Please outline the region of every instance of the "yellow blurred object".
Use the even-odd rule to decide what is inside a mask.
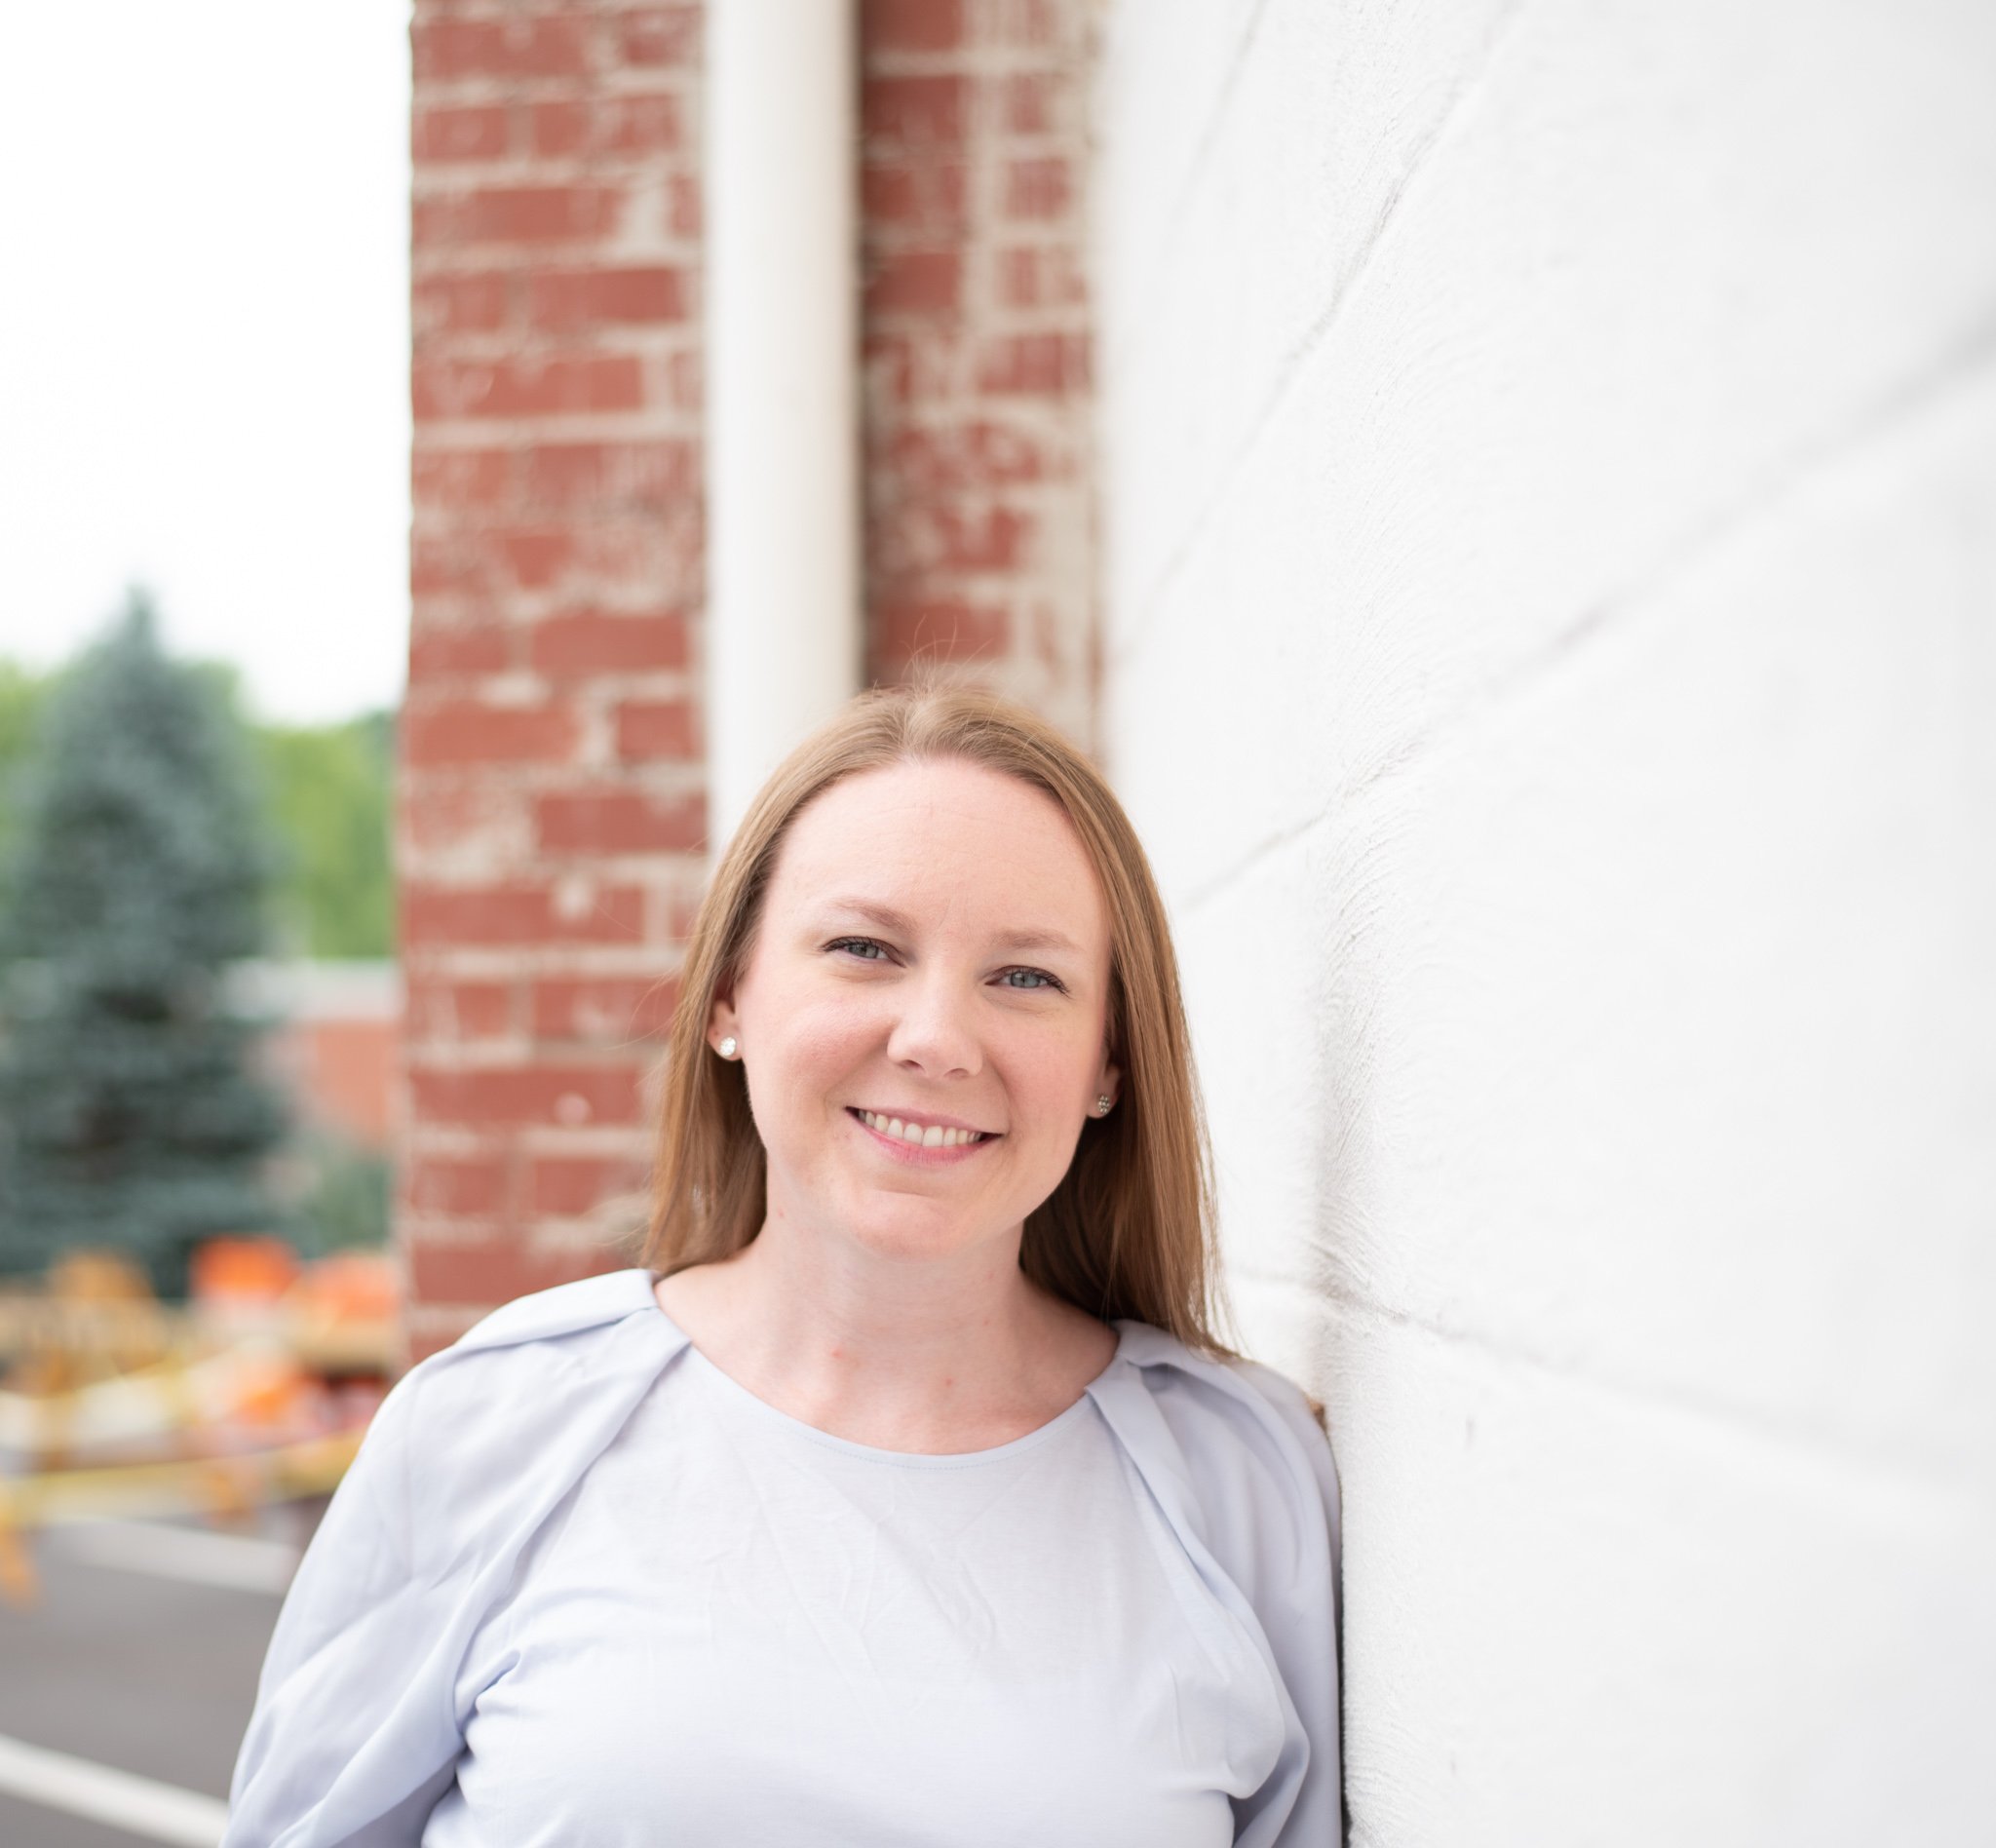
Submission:
[[[47,1276],[47,1293],[58,1300],[80,1302],[152,1302],[155,1298],[145,1272],[135,1261],[118,1252],[86,1250],[71,1252],[52,1263]]]
[[[114,1515],[135,1516],[208,1511],[245,1501],[283,1501],[330,1492],[337,1485],[358,1450],[364,1433],[356,1428],[265,1450],[217,1457],[85,1470],[61,1471],[0,1481],[0,1530],[31,1528],[58,1521]]]
[[[161,1362],[173,1343],[171,1321],[156,1300],[143,1269],[121,1253],[82,1250],[66,1255],[51,1266],[41,1294],[10,1301],[5,1326],[6,1347],[15,1357],[7,1380],[19,1390],[39,1393],[60,1392]]]
[[[14,1357],[0,1395],[0,1445],[26,1473],[0,1479],[0,1599],[19,1604],[34,1595],[35,1575],[23,1533],[51,1521],[106,1514],[198,1514],[240,1522],[264,1502],[328,1492],[341,1478],[393,1368],[400,1299],[400,1269],[387,1253],[347,1251],[305,1267],[277,1240],[235,1238],[207,1242],[193,1260],[195,1302],[186,1310],[160,1305],[139,1267],[116,1253],[75,1252],[52,1269],[42,1292],[0,1297],[0,1358]]]
[[[37,1589],[33,1566],[20,1537],[28,1530],[62,1521],[107,1516],[152,1516],[199,1513],[230,1520],[267,1503],[329,1493],[339,1482],[358,1450],[363,1434],[357,1428],[258,1452],[114,1468],[63,1471],[0,1481],[0,1598],[17,1604],[31,1602]]]
[[[39,1597],[39,1581],[30,1556],[18,1530],[0,1513],[0,1601],[20,1608],[33,1604]]]

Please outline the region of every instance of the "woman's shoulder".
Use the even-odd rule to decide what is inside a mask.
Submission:
[[[649,1271],[624,1268],[517,1297],[488,1313],[450,1344],[426,1358],[405,1373],[403,1383],[434,1388],[446,1379],[463,1379],[486,1387],[513,1376],[525,1380],[586,1368],[598,1362],[625,1337],[634,1335],[638,1341],[669,1338],[672,1328],[656,1307]]]
[[[1147,1390],[1173,1410],[1221,1418],[1236,1424],[1244,1409],[1259,1429],[1272,1419],[1311,1454],[1328,1447],[1327,1433],[1317,1404],[1288,1377],[1272,1367],[1242,1356],[1197,1350],[1166,1330],[1144,1323],[1124,1320],[1116,1325],[1119,1335],[1118,1358],[1135,1368]]]
[[[1331,1444],[1308,1395],[1276,1368],[1248,1359],[1203,1353],[1146,1323],[1123,1322],[1117,1361],[1096,1399],[1152,1489],[1167,1484],[1161,1500],[1182,1499],[1182,1515],[1218,1552],[1270,1564],[1272,1548],[1293,1562],[1339,1548],[1339,1489]]]
[[[569,1336],[611,1327],[633,1316],[656,1316],[657,1310],[651,1272],[630,1267],[524,1294],[490,1312],[434,1359],[516,1348],[538,1342],[557,1341]]]
[[[683,1339],[656,1308],[649,1272],[633,1268],[526,1294],[491,1312],[449,1346],[422,1360],[402,1377],[377,1413],[365,1446],[380,1457],[398,1451],[418,1500],[466,1494],[469,1482],[488,1478],[495,1488],[519,1475],[519,1459],[531,1457],[539,1469],[558,1469],[572,1450],[605,1443]]]

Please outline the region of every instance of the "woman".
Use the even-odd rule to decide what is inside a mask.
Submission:
[[[1168,931],[1146,862],[1115,799],[1088,762],[1030,714],[967,691],[865,695],[775,773],[723,858],[690,942],[671,1048],[647,1266],[522,1298],[408,1374],[385,1404],[302,1566],[274,1638],[234,1787],[234,1844],[1329,1844],[1338,1838],[1340,1796],[1333,1594],[1338,1504],[1329,1449],[1301,1394],[1217,1342],[1204,1143]]]

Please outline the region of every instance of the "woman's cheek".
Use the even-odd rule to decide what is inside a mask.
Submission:
[[[880,1004],[863,996],[803,993],[772,998],[772,1029],[762,1043],[775,1053],[788,1080],[838,1085],[884,1045],[890,1027]]]
[[[1014,1087],[1030,1095],[1035,1112],[1063,1118],[1091,1084],[1095,1065],[1096,1038],[1085,1022],[1040,1019],[1014,1022],[993,1047],[995,1057],[1013,1076]]]

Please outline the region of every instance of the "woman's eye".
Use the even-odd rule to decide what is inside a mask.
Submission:
[[[998,984],[1021,992],[1053,991],[1065,992],[1064,984],[1055,976],[1043,970],[1020,967],[1003,971],[996,978]],[[864,938],[843,938],[830,941],[825,946],[826,953],[841,953],[866,962],[884,962],[892,959],[887,946],[875,940]]]

